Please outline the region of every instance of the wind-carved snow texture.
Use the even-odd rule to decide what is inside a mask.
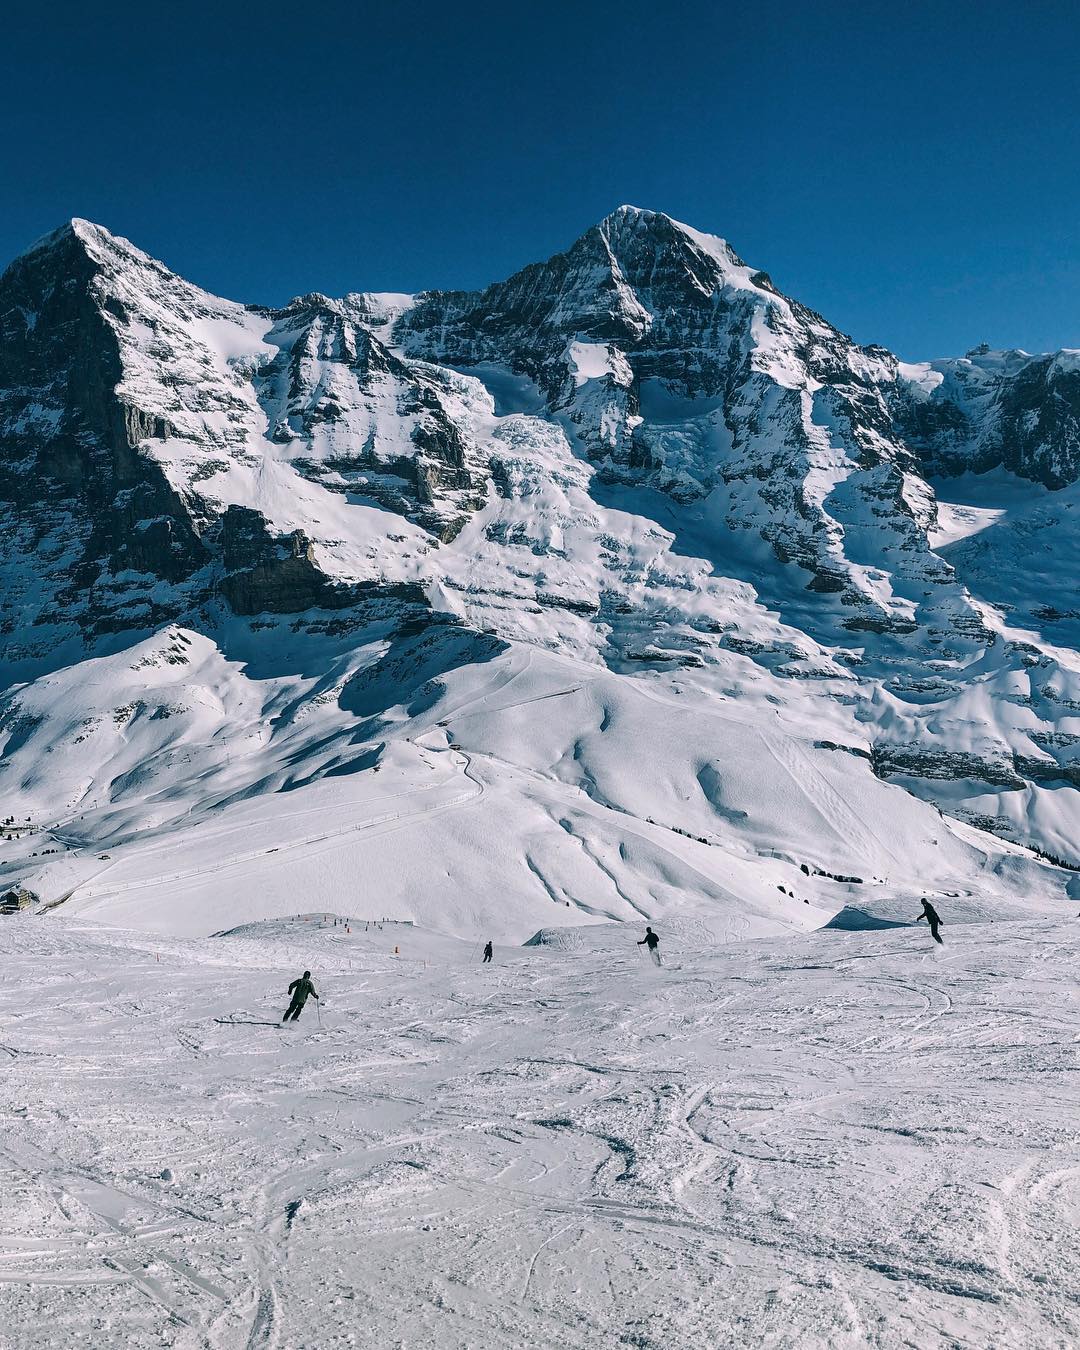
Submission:
[[[944,953],[909,928],[717,947],[692,923],[664,927],[665,970],[647,965],[624,927],[561,930],[479,966],[479,945],[400,925],[335,927],[331,917],[295,916],[189,942],[67,924],[9,921],[1,1048],[9,1112],[0,1157],[8,1220],[0,1237],[3,1342],[19,1347],[433,1346],[665,1347],[962,1346],[1070,1347],[1080,1335],[1074,1292],[1079,1278],[1080,1152],[1074,1121],[1075,921],[953,927]],[[303,960],[325,1002],[285,1029],[277,1024]]]

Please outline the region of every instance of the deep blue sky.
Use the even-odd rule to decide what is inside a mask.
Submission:
[[[278,303],[301,291],[476,286],[559,250],[622,201],[655,208],[723,236],[781,286],[863,341],[881,341],[909,358],[960,353],[981,340],[1036,350],[1080,344],[1080,10],[1057,0],[907,3],[683,3],[679,0],[517,3],[386,2],[130,3],[13,0],[5,9],[0,48],[0,265],[71,215],[86,216],[131,239],[195,282],[237,299]]]

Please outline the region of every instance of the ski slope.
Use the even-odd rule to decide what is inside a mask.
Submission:
[[[656,212],[622,206],[562,253],[481,291],[301,297],[278,311],[215,298],[103,229],[77,219],[49,236],[0,276],[5,355],[0,424],[6,550],[0,575],[0,887],[28,886],[41,904],[1,924],[8,962],[0,1050],[12,1111],[0,1143],[0,1345],[339,1346],[1063,1346],[1077,1343],[1074,927],[1080,892],[1080,601],[1075,592],[1076,354],[988,353],[915,366],[853,343],[714,238]],[[286,1033],[276,1025],[287,983],[308,964],[330,1000]],[[655,971],[633,944],[647,921],[659,928],[671,964]],[[911,921],[925,895],[944,917],[942,951]],[[493,968],[476,964],[486,938],[500,946]],[[331,913],[392,925],[326,924]]]
[[[946,925],[946,947],[935,949],[923,927],[812,934],[715,946],[692,919],[660,928],[667,968],[653,969],[633,943],[643,930],[608,924],[545,930],[538,946],[497,946],[493,965],[479,966],[480,946],[404,924],[335,926],[316,914],[243,925],[224,936],[178,939],[89,924],[58,912],[4,920],[7,978],[0,993],[0,1051],[8,1109],[0,1149],[0,1342],[6,1347],[248,1347],[665,1347],[1073,1347],[1080,1336],[1080,1133],[1076,1121],[1076,920]],[[308,966],[325,1004],[280,1029],[288,982]]]

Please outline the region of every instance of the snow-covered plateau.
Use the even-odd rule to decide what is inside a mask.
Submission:
[[[852,341],[715,238],[654,212],[622,206],[562,253],[476,293],[306,295],[277,310],[213,297],[102,227],[77,219],[32,246],[0,276],[0,887],[33,899],[2,916],[0,1347],[546,1346],[1070,1347],[1080,1343],[1080,1147],[1075,968],[1080,851],[1080,355],[976,351],[918,363]],[[285,988],[307,967],[324,999],[283,1030]],[[913,923],[926,896],[944,920],[944,946]],[[636,943],[654,925],[667,963],[656,969]]]

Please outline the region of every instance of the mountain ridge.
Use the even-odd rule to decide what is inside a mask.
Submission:
[[[278,309],[221,299],[187,282],[125,240],[77,217],[39,241],[0,275],[0,510],[10,553],[3,565],[0,787],[20,795],[30,781],[53,819],[81,791],[105,837],[137,782],[108,734],[109,709],[85,704],[100,758],[44,690],[60,686],[76,708],[81,663],[119,660],[116,715],[133,703],[122,655],[179,628],[209,641],[218,653],[175,706],[195,706],[246,675],[224,704],[269,707],[287,694],[301,720],[327,718],[324,741],[297,740],[283,721],[237,783],[212,745],[191,753],[170,791],[195,815],[245,793],[278,794],[293,776],[269,767],[289,743],[310,784],[352,762],[372,767],[466,676],[485,686],[520,649],[571,660],[585,677],[664,692],[653,713],[664,726],[682,697],[707,715],[733,698],[753,725],[779,719],[781,738],[769,731],[769,783],[821,782],[852,822],[860,817],[824,768],[839,747],[854,752],[848,776],[866,801],[882,786],[1005,841],[985,846],[1000,885],[1070,886],[1008,843],[1073,860],[1080,681],[1080,605],[1054,603],[1024,571],[1031,529],[1072,529],[1059,478],[1074,484],[1080,465],[1071,355],[1001,359],[984,350],[951,362],[904,363],[880,346],[861,347],[744,262],[728,243],[656,212],[621,206],[560,253],[481,290],[299,296]],[[567,775],[609,810],[678,814],[668,798],[649,808],[622,784],[600,783],[585,726],[529,773]],[[963,483],[973,473],[1025,472],[1042,505],[1022,516],[1006,507],[938,502],[943,472]],[[696,831],[747,829],[722,784],[736,769],[720,750],[719,768],[686,761],[675,775],[705,785]],[[51,794],[30,761],[55,743],[78,744],[81,780]],[[170,763],[170,728],[151,710],[116,723],[157,763]],[[869,838],[826,869],[844,874],[883,868],[878,844]],[[755,845],[785,851],[781,821]],[[168,809],[154,829],[176,828]]]

